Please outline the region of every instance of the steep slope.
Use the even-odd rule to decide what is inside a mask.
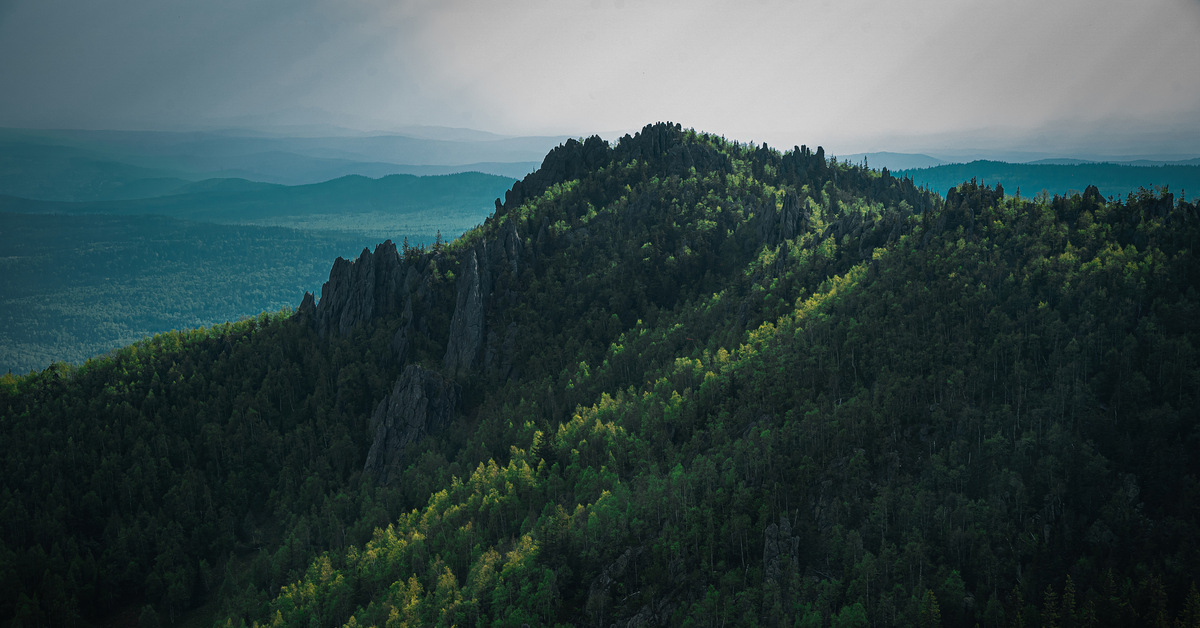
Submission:
[[[1095,623],[1133,624],[1200,618],[1200,594],[1195,594],[1197,459],[1197,208],[1165,195],[1107,204],[1096,191],[1042,203],[1005,198],[1003,191],[965,183],[942,200],[886,173],[831,162],[803,146],[784,153],[658,124],[611,146],[598,138],[564,143],[507,193],[487,222],[452,243],[417,249],[387,243],[334,267],[319,299],[307,295],[295,314],[153,339],[100,362],[4,380],[0,400],[5,457],[0,568],[15,623],[91,619],[133,607],[148,621],[210,601],[218,622],[305,625],[798,623],[802,625]]]

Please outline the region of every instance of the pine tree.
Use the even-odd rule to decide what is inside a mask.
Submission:
[[[1059,602],[1059,597],[1052,584],[1048,584],[1043,595],[1043,600],[1041,621],[1041,625],[1045,628],[1056,628],[1060,627],[1059,618],[1060,607]]]
[[[1065,628],[1073,628],[1078,624],[1076,612],[1076,606],[1075,589],[1073,581],[1070,575],[1067,575],[1061,600],[1060,621]]]
[[[919,619],[919,625],[923,628],[932,628],[941,626],[941,612],[935,595],[932,589],[928,589],[922,602]]]
[[[1193,582],[1190,587],[1189,592],[1185,600],[1184,607],[1180,615],[1177,619],[1177,624],[1185,628],[1200,628],[1200,592],[1198,592],[1195,582]]]

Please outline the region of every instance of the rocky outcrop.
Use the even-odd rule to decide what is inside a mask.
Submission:
[[[732,165],[728,157],[707,144],[688,142],[680,124],[658,123],[651,125],[647,125],[635,136],[624,136],[615,150],[615,158],[619,160],[638,159],[665,170],[668,175],[685,176],[692,167],[699,172],[715,171],[728,173],[732,171]]]
[[[394,244],[390,240],[378,245],[373,253],[366,247],[354,262],[340,257],[334,262],[328,281],[323,285],[320,298],[313,313],[313,322],[321,338],[335,332],[344,335],[349,333],[355,326],[380,315],[392,312],[400,306],[405,284],[406,269]]]
[[[306,321],[315,321],[316,313],[315,297],[312,293],[306,291],[300,305],[297,309],[294,315],[295,318]]]
[[[612,156],[609,144],[598,136],[591,136],[582,142],[572,139],[551,150],[544,159],[540,168],[514,184],[512,188],[506,192],[504,202],[500,203],[497,198],[497,215],[501,215],[521,205],[525,200],[539,196],[552,185],[579,178],[589,172],[593,172],[611,162]]]
[[[665,579],[648,585],[643,595],[643,584],[637,576],[637,563],[645,552],[645,547],[632,547],[627,549],[595,577],[590,584],[581,624],[614,626],[628,628],[636,628],[670,625],[679,597],[686,592],[686,571],[683,557],[676,555],[669,560]],[[622,584],[619,589],[624,591],[624,595],[614,596],[614,585]]]
[[[391,393],[378,404],[371,421],[375,435],[364,466],[364,473],[383,485],[401,472],[405,463],[405,456],[412,446],[430,434],[437,434],[449,424],[457,411],[461,396],[461,387],[437,373],[414,365],[408,365],[395,384]]]
[[[318,302],[312,293],[307,292],[293,317],[309,324],[323,337],[348,334],[357,326],[379,316],[397,315],[401,322],[392,340],[391,347],[396,358],[403,364],[416,334],[429,332],[428,323],[431,262],[435,256],[418,255],[402,259],[393,243],[389,240],[377,246],[374,252],[365,249],[355,261],[339,258],[334,262],[329,278],[322,287],[321,298]]]
[[[496,368],[498,362],[507,365],[501,374],[505,378],[511,370],[511,353],[515,346],[511,338],[515,331],[512,325],[502,330],[490,329],[487,318],[488,309],[499,296],[501,304],[514,300],[516,283],[519,276],[523,243],[512,221],[504,221],[494,241],[481,240],[463,256],[458,275],[456,301],[443,362],[444,371],[452,376],[465,372]],[[497,287],[503,287],[498,295]]]
[[[756,230],[760,241],[770,246],[776,246],[781,242],[795,237],[803,233],[808,227],[810,216],[805,208],[803,208],[799,197],[794,190],[789,190],[785,195],[781,208],[777,209],[770,203],[758,212],[756,218]]]
[[[486,297],[491,293],[491,277],[487,263],[486,248],[482,243],[465,255],[459,270],[456,302],[443,364],[447,373],[455,373],[460,369],[468,369],[476,364],[483,342],[485,330]]]
[[[779,524],[772,523],[765,528],[764,537],[763,562],[763,574],[764,582],[778,582],[784,570],[789,569],[794,575],[798,570],[800,537],[792,535],[792,530],[787,516],[781,516]]]

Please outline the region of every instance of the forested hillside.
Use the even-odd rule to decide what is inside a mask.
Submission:
[[[1200,391],[1198,207],[1166,194],[1142,193],[1109,203],[1091,186],[1077,196],[1032,200],[966,181],[942,198],[900,177],[826,159],[822,149],[779,152],[657,123],[612,145],[596,137],[561,145],[508,193],[485,223],[455,241],[416,248],[385,242],[353,262],[337,259],[321,294],[282,314],[149,339],[101,359],[0,380],[0,616],[13,625],[192,622],[219,625],[947,625],[1200,625],[1197,395]]]

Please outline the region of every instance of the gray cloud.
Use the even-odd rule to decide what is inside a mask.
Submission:
[[[1182,136],[1200,119],[1200,4],[1194,0],[978,0],[816,1],[522,0],[518,1],[218,0],[200,3],[171,0],[14,0],[0,14],[0,85],[0,125],[158,127],[211,124],[267,114],[282,120],[319,118],[375,128],[411,124],[466,126],[511,133],[584,133],[633,129],[653,120],[670,119],[737,138],[845,147],[843,151],[913,147],[923,137],[970,137],[981,143],[1050,141],[1075,145],[1094,137],[1118,138],[1135,151],[1140,129],[1155,128],[1156,146],[1176,128]]]

